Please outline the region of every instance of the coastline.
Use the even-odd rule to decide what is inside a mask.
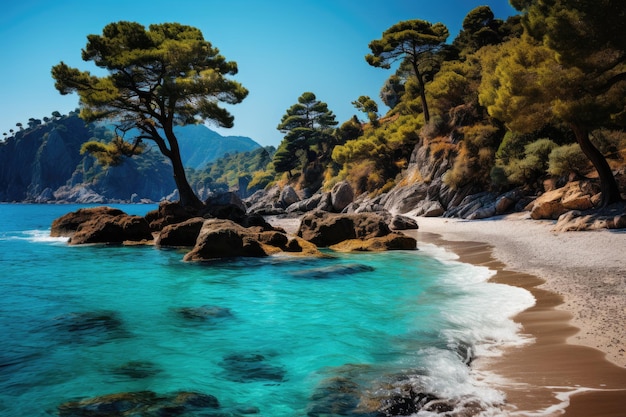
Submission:
[[[524,347],[507,349],[500,358],[480,358],[474,363],[477,371],[493,371],[500,379],[490,382],[507,394],[507,415],[514,416],[618,417],[623,415],[623,399],[626,394],[626,331],[626,267],[620,260],[619,248],[626,247],[626,233],[614,231],[551,233],[552,222],[531,221],[523,213],[499,218],[475,221],[439,218],[417,218],[420,229],[412,233],[420,242],[437,244],[458,255],[460,261],[485,266],[496,271],[493,281],[521,287],[530,291],[537,300],[536,305],[513,318],[523,326],[523,332],[531,335],[536,341]]]
[[[536,305],[512,318],[522,325],[523,332],[533,337],[535,342],[522,347],[506,349],[501,357],[477,359],[472,367],[480,374],[484,372],[490,384],[506,393],[507,401],[504,412],[511,417],[549,417],[554,416],[577,417],[623,417],[623,400],[626,392],[626,266],[621,258],[620,248],[626,248],[626,231],[608,231],[552,233],[553,222],[529,220],[527,213],[517,213],[512,215],[473,221],[457,219],[418,217],[419,230],[404,231],[422,243],[428,243],[443,247],[459,256],[459,261],[488,267],[496,272],[492,281],[524,288],[534,294]],[[269,218],[270,222],[293,234],[298,229],[299,219]]]

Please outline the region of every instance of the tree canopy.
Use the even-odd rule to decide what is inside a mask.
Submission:
[[[432,70],[432,67],[437,65],[436,54],[442,49],[449,34],[448,29],[441,23],[434,24],[420,19],[416,19],[397,23],[384,31],[381,39],[371,41],[369,45],[371,52],[364,58],[371,66],[389,69],[394,62],[403,61],[410,66],[418,82],[425,121],[429,122],[430,118],[429,110],[426,98],[425,87],[426,82],[424,74]]]
[[[511,42],[496,52],[497,58],[493,60],[492,71],[487,70],[481,89],[481,101],[488,109],[491,115],[507,123],[512,128],[522,132],[540,128],[547,123],[561,123],[570,128],[582,150],[597,170],[601,181],[602,206],[621,200],[619,189],[606,158],[590,141],[590,132],[601,127],[622,127],[626,125],[626,42],[614,36],[615,27],[611,27],[603,20],[609,10],[616,13],[622,20],[616,23],[623,26],[626,13],[620,0],[605,0],[601,2],[604,8],[598,7],[598,2],[571,0],[535,0],[518,4],[525,10],[523,22],[527,32],[519,41]],[[613,14],[606,19],[615,19]]]
[[[334,128],[338,123],[333,112],[329,110],[327,104],[318,100],[313,92],[305,92],[298,98],[298,102],[290,107],[283,116],[277,129],[285,135],[274,156],[274,165],[277,172],[289,172],[300,165],[302,157],[306,157],[306,162],[312,162],[319,157],[332,152],[329,148]]]
[[[51,69],[57,90],[62,94],[78,93],[81,107],[80,116],[88,121],[109,120],[117,124],[124,133],[134,127],[139,133],[133,140],[138,143],[144,140],[154,141],[162,154],[171,160],[175,179],[183,205],[197,206],[201,203],[187,182],[180,155],[178,140],[173,131],[174,125],[183,125],[209,121],[223,127],[232,127],[234,118],[220,103],[239,104],[249,93],[241,84],[226,77],[237,74],[236,62],[226,60],[203,36],[197,28],[176,23],[151,24],[148,29],[138,23],[122,21],[106,26],[101,35],[87,35],[88,42],[82,53],[82,59],[108,71],[108,75],[99,77],[69,66],[62,62]]]

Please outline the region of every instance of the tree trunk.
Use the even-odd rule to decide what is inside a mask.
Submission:
[[[601,191],[601,200],[600,207],[605,207],[613,203],[619,202],[622,200],[617,182],[606,159],[602,154],[592,143],[589,138],[589,133],[587,128],[575,123],[571,127],[575,135],[577,142],[580,146],[583,152],[593,164],[599,175]]]
[[[413,68],[420,87],[420,96],[423,108],[424,117],[425,123],[428,123],[430,120],[429,108],[428,108],[426,96],[425,91],[425,85],[422,74],[419,70],[417,63],[413,62]]]
[[[177,138],[175,136],[172,129],[165,128],[164,131],[170,146],[170,153],[169,158],[172,164],[174,180],[178,189],[180,198],[180,203],[183,207],[200,208],[203,204],[193,190],[188,182],[180,154],[180,151]]]

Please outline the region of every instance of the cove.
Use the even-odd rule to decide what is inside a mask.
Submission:
[[[97,246],[68,247],[63,240],[47,238],[47,231],[53,219],[77,208],[72,206],[0,205],[0,216],[13,220],[0,225],[0,265],[2,269],[0,309],[0,412],[6,416],[59,416],[61,404],[110,394],[152,392],[165,397],[182,391],[214,396],[219,402],[219,415],[253,414],[268,416],[357,415],[373,403],[379,403],[407,386],[443,399],[457,409],[498,409],[504,400],[502,393],[492,388],[467,365],[473,356],[497,355],[504,345],[527,343],[510,317],[534,303],[528,291],[487,281],[494,273],[486,268],[457,262],[452,255],[433,245],[418,245],[420,250],[365,254],[334,254],[329,260],[279,257],[218,261],[200,265],[181,262],[183,251],[147,247]],[[122,206],[129,214],[142,214],[153,206]],[[205,410],[196,415],[213,415]]]

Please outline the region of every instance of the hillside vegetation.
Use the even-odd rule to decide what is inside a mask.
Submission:
[[[262,172],[255,173],[251,187],[290,184],[306,195],[318,188],[329,190],[340,181],[348,181],[357,194],[373,197],[412,183],[435,184],[435,193],[458,193],[462,196],[482,192],[502,193],[517,188],[527,195],[542,193],[547,183],[551,187],[582,178],[596,178],[602,193],[601,206],[620,201],[626,152],[626,98],[626,49],[623,41],[615,38],[613,28],[601,22],[604,15],[626,17],[623,7],[614,0],[592,6],[562,0],[547,8],[545,1],[513,2],[521,13],[504,20],[496,19],[488,6],[481,6],[471,11],[463,21],[463,30],[450,42],[444,25],[417,20],[399,22],[370,43],[371,54],[365,57],[369,65],[393,70],[379,95],[390,110],[384,115],[379,115],[375,104],[367,106],[369,97],[361,97],[353,103],[356,109],[365,113],[365,121],[355,116],[337,127],[333,127],[334,115],[310,92],[306,92],[286,113],[277,129],[286,134],[272,161]],[[315,106],[328,123],[318,123],[310,116]],[[586,24],[577,24],[584,14]]]

